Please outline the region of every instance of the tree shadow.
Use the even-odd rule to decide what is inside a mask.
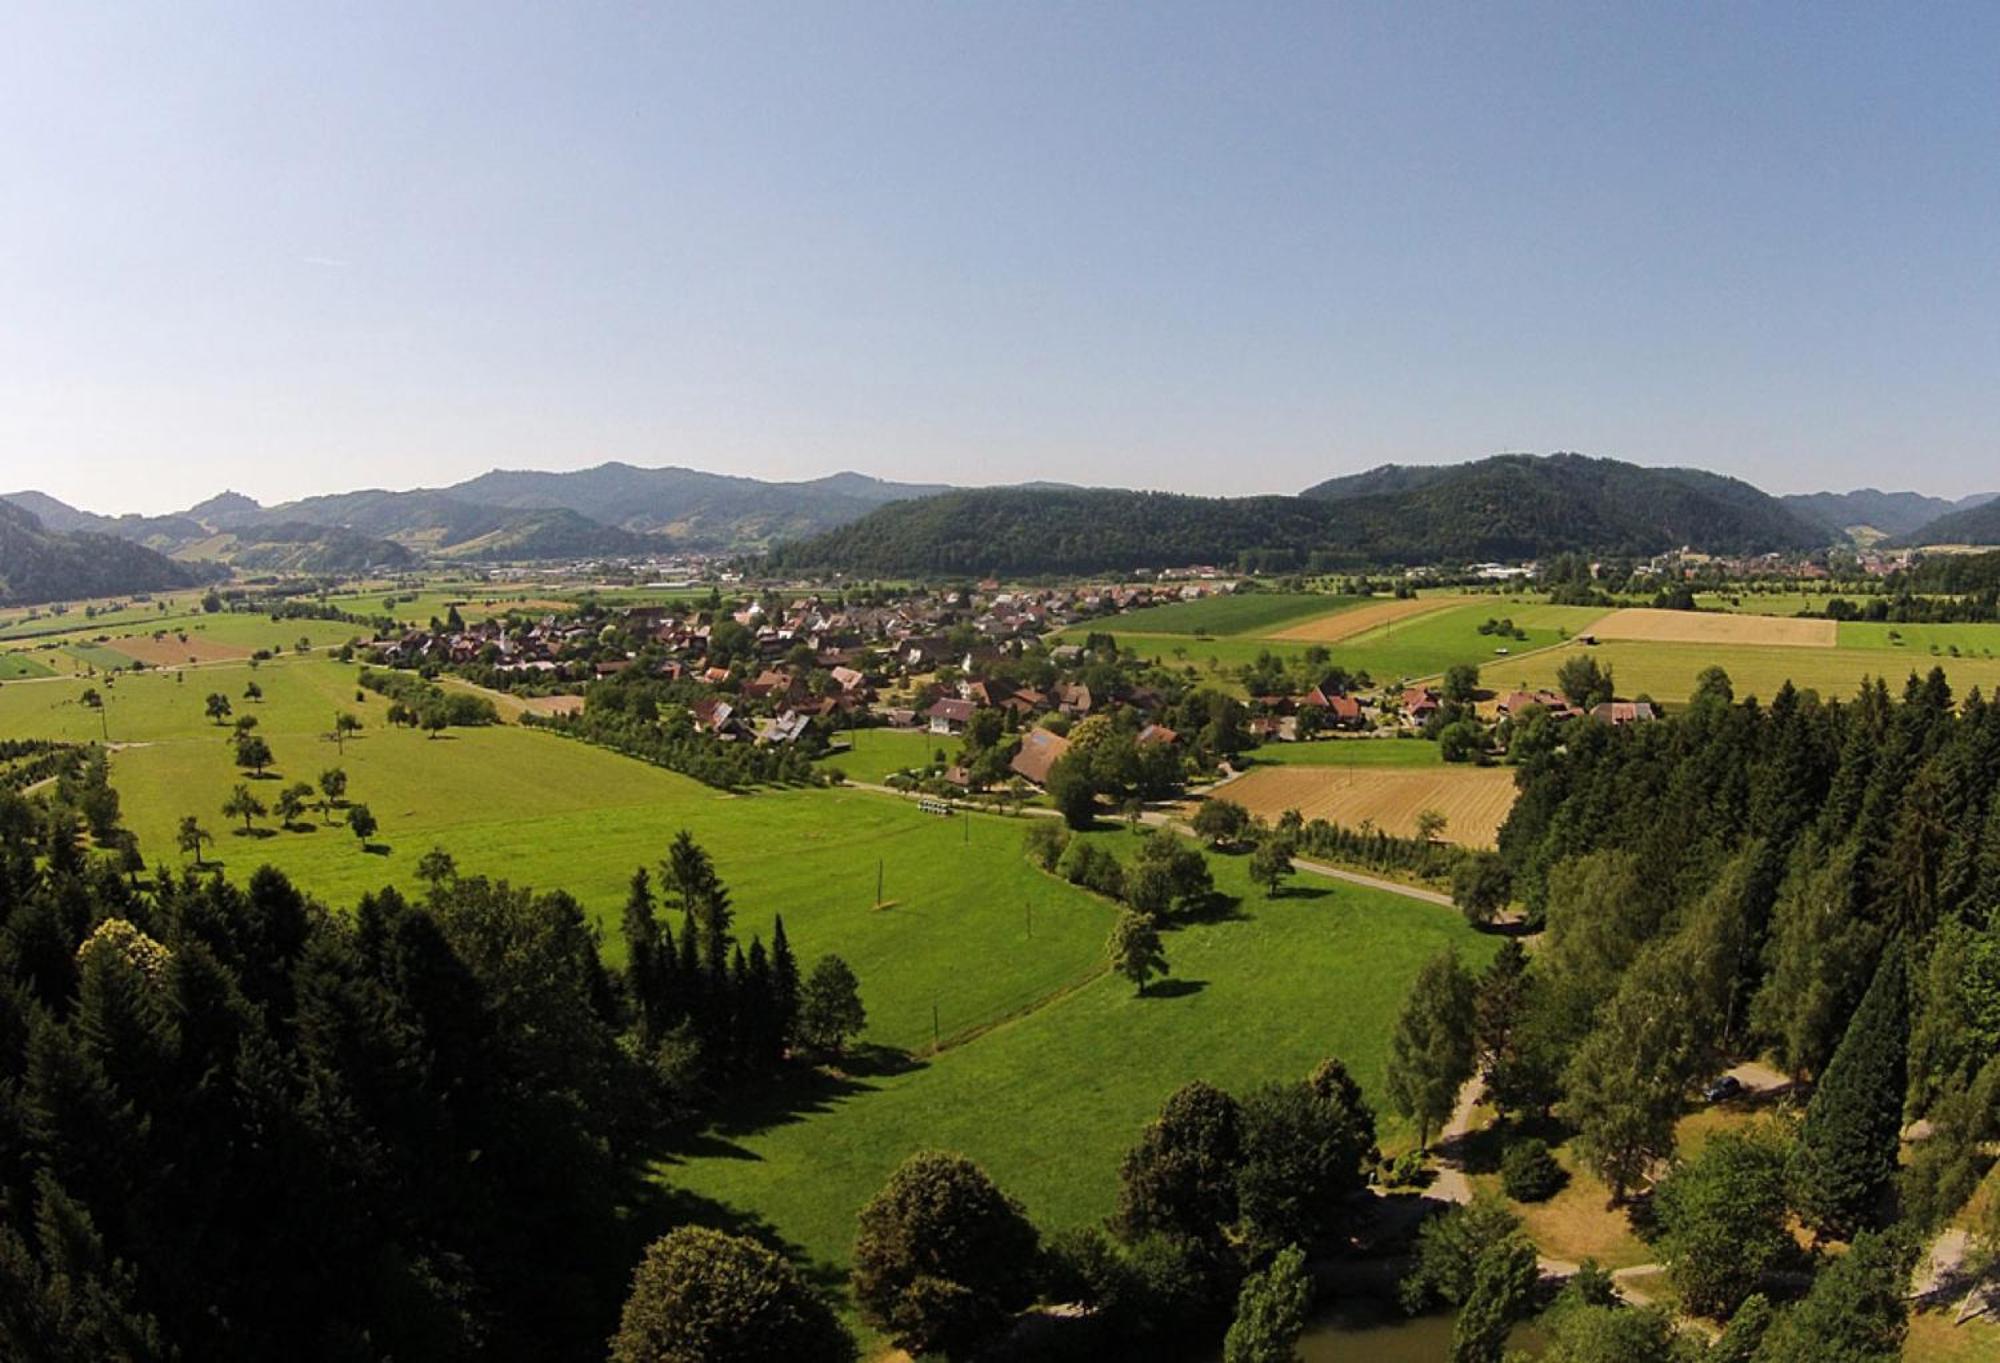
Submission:
[[[277,836],[277,831],[269,828],[256,827],[254,828],[231,829],[231,836],[239,838],[248,838],[260,840]]]
[[[270,770],[260,771],[242,772],[247,780],[263,782],[268,781],[279,781],[283,779],[282,773]]]
[[[370,842],[363,842],[362,847],[363,854],[385,857],[391,854],[392,846],[386,843]]]
[[[1168,978],[1149,984],[1142,997],[1153,999],[1171,999],[1189,996],[1200,992],[1206,988],[1208,983],[1206,980]]]
[[[1275,892],[1270,893],[1267,897],[1272,900],[1281,899],[1315,900],[1332,896],[1334,892],[1330,887],[1314,884],[1305,884],[1294,883],[1281,885]]]
[[[725,1158],[755,1160],[760,1157],[738,1144],[739,1140],[828,1113],[847,1100],[880,1087],[880,1081],[923,1068],[925,1063],[898,1048],[864,1045],[825,1065],[797,1064],[777,1078],[724,1097],[702,1128],[682,1131],[670,1137],[657,1153],[663,1163],[679,1163],[694,1158]]]
[[[1169,926],[1174,927],[1197,924],[1210,924],[1234,921],[1248,921],[1249,915],[1243,912],[1241,897],[1212,892],[1175,914]]]

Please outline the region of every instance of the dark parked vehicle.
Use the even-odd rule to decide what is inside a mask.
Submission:
[[[1725,1074],[1713,1081],[1704,1091],[1704,1099],[1710,1103],[1725,1101],[1741,1094],[1745,1088],[1739,1079],[1731,1075]]]

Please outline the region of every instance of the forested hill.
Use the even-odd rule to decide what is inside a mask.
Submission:
[[[0,500],[0,604],[26,604],[192,586],[203,579],[198,572],[145,547],[106,535],[83,532],[62,535],[49,531],[34,514],[8,502]]]
[[[1587,549],[1639,553],[1686,545],[1713,553],[1811,549],[1828,542],[1827,528],[1746,482],[1699,469],[1644,467],[1620,461],[1559,452],[1548,456],[1509,454],[1440,469],[1389,465],[1306,489],[1305,498],[1338,503],[1367,527],[1364,542],[1395,547],[1415,543],[1496,545],[1493,556],[1532,555],[1552,549]]]
[[[1982,545],[2000,545],[2000,501],[1991,501],[1974,507],[1942,516],[1900,537],[1894,544],[1906,546],[1965,544]]]
[[[1442,470],[1383,470],[1317,487],[1301,497],[1207,498],[1123,491],[998,489],[961,492],[884,508],[844,528],[775,550],[771,564],[782,570],[832,569],[858,573],[935,572],[1078,572],[1202,563],[1280,568],[1357,566],[1533,558],[1566,551],[1642,555],[1683,547],[1720,553],[1807,550],[1826,544],[1828,533],[1746,483],[1693,470],[1655,469],[1573,455],[1505,456]]]
[[[1788,507],[1842,533],[1854,527],[1867,527],[1888,536],[1906,535],[1916,531],[1943,516],[1980,506],[1994,499],[1987,494],[1954,501],[1912,492],[1887,492],[1867,487],[1844,493],[1827,492],[1789,495],[1779,499]]]
[[[960,573],[1082,572],[1203,562],[1233,564],[1250,554],[1280,566],[1302,562],[1331,536],[1333,518],[1325,507],[1287,496],[1222,499],[1104,489],[993,489],[957,492],[884,507],[854,523],[804,541],[778,546],[769,558],[776,570],[832,570],[866,574],[909,572]]]

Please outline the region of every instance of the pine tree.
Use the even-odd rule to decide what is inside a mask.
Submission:
[[[648,873],[642,866],[633,873],[621,924],[628,955],[627,979],[636,1013],[640,1040],[647,1047],[657,1045],[664,1023],[659,995],[660,971],[660,930]]]
[[[1908,1038],[1908,988],[1904,949],[1899,938],[1889,946],[1809,1104],[1790,1168],[1795,1204],[1805,1221],[1821,1234],[1841,1238],[1880,1223],[1882,1203],[1896,1175],[1906,1078]]]
[[[801,978],[799,967],[786,935],[781,914],[775,917],[771,954],[771,962],[776,1013],[776,1027],[781,1051],[789,1049],[797,1039]]]

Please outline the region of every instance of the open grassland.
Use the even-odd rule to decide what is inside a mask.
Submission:
[[[2000,624],[1894,624],[1870,622],[1841,622],[1838,627],[1840,646],[1845,649],[1870,649],[1914,658],[1929,656],[1934,649],[1948,659],[1955,648],[1961,656],[1988,658],[2000,655]]]
[[[114,651],[153,667],[247,658],[254,651],[239,644],[227,644],[198,633],[168,631],[155,635],[135,635],[119,638],[113,646]]]
[[[1097,971],[1112,915],[1107,906],[1034,870],[1019,853],[1022,823],[992,816],[930,817],[911,804],[864,792],[797,790],[730,796],[645,764],[557,736],[508,726],[455,730],[437,740],[382,724],[387,702],[371,693],[356,701],[352,668],[317,659],[270,663],[253,674],[266,698],[243,701],[248,667],[202,668],[181,684],[160,673],[125,677],[106,689],[108,732],[122,747],[111,759],[126,818],[150,861],[180,865],[173,835],[182,815],[194,813],[217,837],[208,857],[236,880],[270,863],[331,904],[344,907],[386,883],[417,891],[416,861],[434,845],[450,850],[464,871],[572,893],[606,930],[607,954],[622,957],[615,926],[633,868],[656,865],[677,829],[687,827],[710,849],[733,892],[742,935],[767,934],[777,912],[806,961],[831,950],[847,958],[862,980],[872,1042],[912,1048],[931,1041],[933,1013],[944,1036],[991,1023]],[[272,744],[279,778],[248,782],[267,805],[284,786],[338,764],[349,773],[349,799],[368,804],[381,823],[373,852],[315,811],[294,831],[266,818],[250,836],[218,812],[232,785],[246,778],[232,764],[226,729],[205,721],[201,703],[209,691],[223,691]],[[98,736],[99,714],[76,703],[80,682],[34,682],[0,687],[0,734],[78,739]],[[323,735],[336,708],[355,711],[368,727],[341,750]],[[878,866],[888,907],[875,909]]]
[[[1393,622],[1448,609],[1459,598],[1449,597],[1429,597],[1384,600],[1317,616],[1269,633],[1269,637],[1291,642],[1328,644],[1358,636]]]
[[[830,753],[820,762],[823,766],[837,768],[851,781],[880,784],[887,776],[906,769],[931,764],[937,750],[942,749],[948,757],[956,754],[962,745],[961,739],[931,734],[924,730],[905,730],[870,728],[844,733],[841,738],[851,745],[848,751]]]
[[[1562,641],[1564,630],[1572,634],[1583,632],[1604,613],[1593,608],[1559,607],[1495,598],[1484,599],[1382,626],[1331,646],[1334,664],[1367,674],[1378,683],[1435,676],[1460,663],[1482,664],[1498,656],[1503,648],[1510,656],[1549,647]],[[1480,627],[1488,621],[1510,620],[1527,638],[1480,632]]]
[[[1738,699],[1753,695],[1768,700],[1788,679],[1799,689],[1813,689],[1826,699],[1851,699],[1865,678],[1884,677],[1896,691],[1912,671],[1922,674],[1941,666],[1959,695],[1976,685],[1990,695],[2000,683],[2000,658],[1937,656],[1913,649],[1811,649],[1777,646],[1612,642],[1587,651],[1580,645],[1489,663],[1481,670],[1481,686],[1499,692],[1555,686],[1556,670],[1565,659],[1586,651],[1612,670],[1620,697],[1648,696],[1666,703],[1684,702],[1692,693],[1696,678],[1709,666],[1721,666],[1730,676]]]
[[[28,678],[48,677],[54,675],[53,670],[43,662],[24,652],[18,651],[0,651],[0,681]]]
[[[1825,619],[1635,608],[1616,611],[1599,619],[1589,630],[1601,640],[1687,643],[1709,645],[1749,644],[1762,646],[1832,648],[1837,642],[1836,622]]]
[[[1318,767],[1435,767],[1443,765],[1438,744],[1413,738],[1336,738],[1294,743],[1269,742],[1251,751],[1241,759],[1259,766]]]
[[[1148,635],[1276,636],[1277,628],[1308,617],[1331,619],[1350,613],[1364,614],[1377,608],[1365,598],[1302,593],[1253,593],[1216,595],[1147,608],[1113,618],[1109,625]]]
[[[1273,901],[1249,883],[1242,858],[1211,857],[1219,889],[1237,901],[1230,916],[1170,932],[1164,940],[1173,975],[1140,998],[1124,980],[1105,976],[913,1069],[864,1071],[843,1082],[802,1083],[787,1099],[730,1121],[661,1171],[695,1215],[726,1224],[757,1223],[815,1264],[845,1269],[859,1209],[906,1154],[922,1147],[962,1151],[985,1166],[1045,1229],[1094,1223],[1114,1209],[1119,1159],[1173,1088],[1198,1077],[1239,1093],[1256,1083],[1302,1077],[1325,1055],[1338,1055],[1350,1066],[1382,1116],[1386,1143],[1407,1143],[1411,1134],[1388,1112],[1382,1089],[1388,1037],[1410,980],[1426,958],[1450,946],[1478,970],[1497,941],[1474,933],[1449,909],[1305,876]],[[1102,834],[1114,847],[1130,843],[1130,834]]]
[[[1289,809],[1297,809],[1307,820],[1322,819],[1351,828],[1367,823],[1396,836],[1415,836],[1420,812],[1433,808],[1448,818],[1444,839],[1468,847],[1492,847],[1516,796],[1513,770],[1501,767],[1485,768],[1440,765],[1433,767],[1323,767],[1285,766],[1257,769],[1219,789],[1218,795],[1239,804],[1257,816],[1274,821]]]

